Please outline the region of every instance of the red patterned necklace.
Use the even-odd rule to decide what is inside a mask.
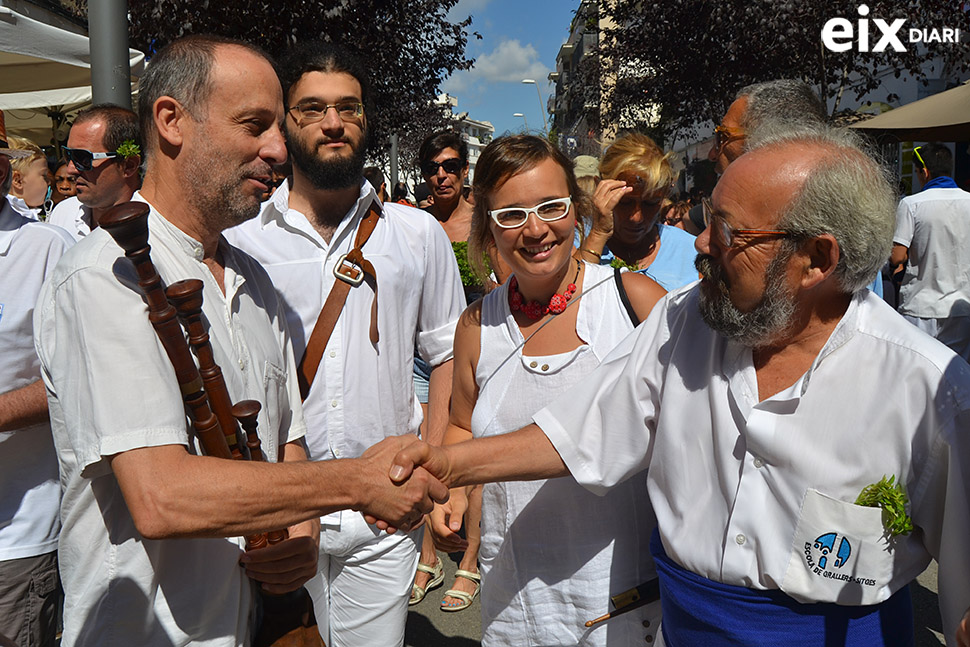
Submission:
[[[573,282],[567,285],[566,290],[562,294],[554,293],[546,306],[535,300],[527,302],[519,291],[517,279],[514,275],[510,278],[508,295],[509,305],[512,312],[522,311],[530,320],[537,320],[550,313],[556,315],[560,314],[566,309],[568,302],[577,290],[576,282],[581,268],[581,263],[577,259],[577,270]]]

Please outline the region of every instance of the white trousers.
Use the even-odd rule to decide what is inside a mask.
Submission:
[[[388,535],[367,524],[360,513],[348,510],[322,518],[318,574],[305,584],[312,599],[319,630],[328,647],[399,647],[403,645],[409,598],[417,564],[421,529],[410,534],[400,532]]]

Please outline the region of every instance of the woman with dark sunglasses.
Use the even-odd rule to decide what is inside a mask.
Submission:
[[[514,272],[506,282],[466,309],[457,326],[451,414],[445,444],[507,433],[531,422],[531,415],[586,377],[635,326],[630,315],[642,320],[665,292],[649,278],[588,264],[574,258],[574,232],[592,213],[592,203],[575,181],[572,163],[544,138],[520,135],[495,140],[481,153],[476,169],[469,258],[482,273],[486,250],[493,248]],[[486,585],[482,588],[483,646],[528,645],[589,647],[650,642],[656,637],[660,616],[659,601],[587,629],[584,623],[610,611],[610,598],[655,577],[647,539],[654,524],[652,511],[644,495],[645,473],[641,473],[599,498],[569,478],[483,485],[480,569]],[[462,550],[467,544],[457,535],[467,504],[465,489],[455,489],[449,502],[434,509],[431,526],[441,550]]]

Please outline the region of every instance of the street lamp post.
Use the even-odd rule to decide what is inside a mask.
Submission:
[[[525,127],[527,133],[529,129],[526,117],[523,113],[515,113],[514,112],[513,117],[520,117],[523,119]]]
[[[539,99],[540,111],[543,121],[545,132],[547,136],[549,131],[547,122],[546,117],[546,112],[545,107],[542,100],[541,92],[539,88],[538,83],[533,79],[523,79],[522,82],[524,84],[532,84],[536,87],[538,99]]]

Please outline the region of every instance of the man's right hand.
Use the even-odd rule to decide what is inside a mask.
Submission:
[[[421,467],[411,464],[407,476],[392,481],[386,476],[397,468],[394,464],[402,454],[415,445],[424,445],[412,435],[387,438],[366,450],[359,460],[365,463],[362,469],[365,481],[360,505],[354,508],[363,513],[366,520],[391,534],[398,529],[407,530],[421,521],[424,514],[431,511],[435,502],[443,503],[448,500],[449,493],[447,487]]]

